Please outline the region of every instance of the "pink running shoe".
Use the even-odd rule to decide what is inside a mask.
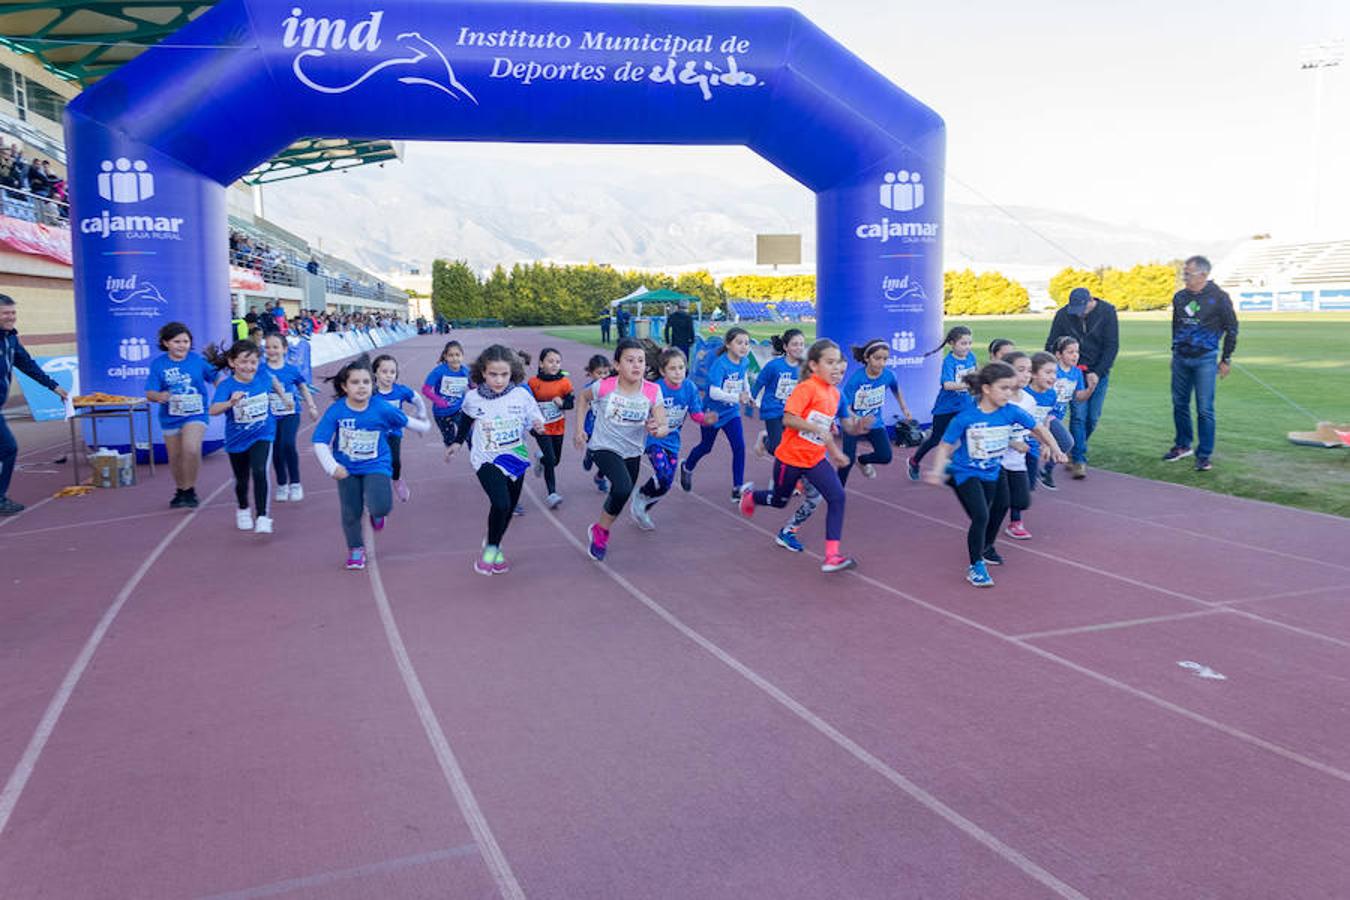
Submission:
[[[601,561],[605,558],[609,536],[609,530],[596,523],[589,526],[588,533],[590,541],[588,552],[592,559]]]
[[[349,570],[363,570],[366,566],[366,560],[364,548],[355,548],[349,550],[349,554],[345,566]]]
[[[739,500],[739,507],[742,515],[748,518],[753,517],[755,510],[755,504],[753,491],[744,491]]]
[[[1030,540],[1032,535],[1021,521],[1010,523],[1005,530],[1005,534],[1011,538],[1018,540]]]
[[[474,570],[479,574],[487,576],[494,574],[494,567],[492,563],[480,557],[474,564]]]
[[[371,515],[370,518],[370,522],[373,530],[377,532],[382,531],[385,526],[386,518],[382,516],[378,517]]]
[[[499,549],[492,564],[492,574],[497,575],[508,573],[510,568],[505,556]]]

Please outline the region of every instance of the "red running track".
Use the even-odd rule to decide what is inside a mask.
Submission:
[[[505,542],[513,572],[488,579],[473,574],[486,504],[463,456],[445,465],[437,439],[408,436],[404,452],[413,500],[396,508],[364,574],[345,571],[333,486],[305,452],[306,501],[277,507],[272,537],[235,532],[225,460],[206,461],[198,512],[169,510],[166,472],[134,488],[42,503],[0,525],[0,780],[0,896],[7,898],[454,898],[1345,897],[1350,880],[1350,614],[1346,600],[1350,522],[1101,472],[1034,499],[1031,543],[1002,542],[1007,560],[990,592],[965,585],[962,514],[949,491],[907,482],[899,465],[852,483],[844,542],[860,569],[833,577],[769,542],[779,513],[743,520],[726,500],[731,477],[724,447],[700,467],[693,495],[676,492],[653,510],[660,530],[643,534],[621,519],[605,565],[587,559],[580,543],[601,502],[569,444],[561,474],[566,503],[550,515],[535,480]],[[29,502],[56,489],[67,471],[47,464],[63,426],[20,427],[25,455],[14,493]],[[396,349],[410,382],[433,364],[441,340],[425,336]],[[547,337],[516,331],[465,335],[469,350],[505,336],[536,352]],[[590,349],[563,343],[569,369],[577,370]],[[803,533],[810,548],[821,545],[820,516]]]

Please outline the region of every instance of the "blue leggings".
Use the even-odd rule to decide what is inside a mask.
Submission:
[[[855,461],[866,464],[887,465],[891,463],[893,456],[888,433],[884,427],[879,426],[872,429],[865,435],[856,436],[847,434],[843,436],[842,449],[849,459],[849,464],[838,471],[841,483],[846,484]],[[871,452],[858,457],[857,453],[858,443],[864,438],[870,441],[872,448]]]
[[[5,500],[17,462],[18,448],[17,442],[2,415],[0,415],[0,500]]]
[[[701,425],[701,441],[691,452],[683,465],[692,473],[700,460],[712,450],[718,433],[724,433],[731,445],[732,453],[733,487],[738,487],[744,483],[745,451],[741,418],[739,415],[713,426]]]
[[[827,503],[826,540],[841,540],[845,505],[845,492],[836,470],[825,458],[807,470],[786,464],[775,458],[774,471],[774,486],[772,490],[761,490],[753,492],[755,505],[766,505],[781,509],[787,506],[798,480],[803,478],[817,490]]]
[[[298,413],[285,416],[277,417],[276,436],[273,448],[273,466],[276,477],[277,485],[300,484],[300,466],[297,445],[297,435],[300,424],[300,417]]]

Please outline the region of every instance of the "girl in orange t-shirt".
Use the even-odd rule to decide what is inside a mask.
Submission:
[[[544,433],[534,435],[540,449],[534,468],[535,475],[544,477],[548,493],[546,502],[550,509],[556,508],[564,498],[557,492],[556,468],[560,462],[565,432],[565,411],[574,408],[574,386],[561,370],[562,360],[559,350],[545,347],[540,354],[538,374],[528,380],[528,386],[537,401],[544,420]]]
[[[856,561],[841,554],[840,548],[846,496],[835,466],[847,465],[848,458],[838,446],[833,435],[834,423],[840,407],[839,385],[847,367],[837,344],[827,339],[815,341],[808,352],[804,375],[811,375],[798,384],[786,402],[783,416],[784,434],[775,452],[773,489],[743,493],[740,503],[741,512],[748,517],[753,516],[755,505],[767,505],[782,509],[786,506],[799,479],[806,479],[825,499],[828,506],[826,528],[826,551],[822,572],[837,572],[854,566]]]

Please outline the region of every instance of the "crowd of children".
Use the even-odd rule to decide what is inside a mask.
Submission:
[[[652,357],[638,340],[621,340],[610,358],[596,354],[585,364],[585,380],[572,382],[559,349],[544,347],[532,374],[530,354],[495,343],[467,362],[460,342],[448,341],[417,392],[400,382],[400,363],[391,353],[349,361],[330,379],[336,396],[321,416],[302,372],[287,361],[287,342],[280,334],[195,353],[187,326],[171,322],[159,331],[160,356],[151,365],[145,396],[160,405],[159,418],[177,490],[170,506],[194,508],[203,437],[211,415],[224,418],[224,444],[235,478],[236,526],[265,535],[275,528],[270,503],[303,501],[297,443],[302,405],[316,423],[311,446],[323,470],[335,480],[349,568],[364,569],[363,516],[379,532],[394,502],[413,495],[403,475],[403,429],[440,432],[447,462],[467,443],[469,463],[488,501],[486,530],[474,571],[491,576],[510,571],[502,545],[514,515],[521,515],[524,477],[532,469],[545,483],[550,510],[564,503],[558,480],[570,418],[573,444],[604,500],[587,533],[589,555],[603,561],[624,507],[639,530],[655,530],[652,510],[678,480],[683,491],[692,491],[695,470],[722,433],[731,449],[731,498],[748,518],[762,505],[784,510],[798,496],[798,505],[774,537],[778,547],[803,552],[798,530],[823,502],[827,508],[822,572],[839,572],[857,564],[841,550],[848,477],[856,465],[869,480],[894,457],[882,412],[889,392],[912,431],[915,419],[889,364],[889,343],[878,339],[850,349],[855,368],[838,344],[823,338],[808,346],[802,331],[793,328],[772,339],[774,355],[750,380],[751,337],[742,327],[729,328],[709,357],[705,387],[694,386],[692,361],[673,346]],[[905,463],[910,479],[949,485],[969,518],[967,580],[977,588],[993,585],[988,566],[1004,564],[995,542],[1001,533],[1019,541],[1032,538],[1024,517],[1036,486],[1055,489],[1053,470],[1073,444],[1064,422],[1067,406],[1089,391],[1077,366],[1078,347],[1072,338],[1061,338],[1051,353],[1024,353],[1002,338],[989,344],[990,363],[980,367],[968,328],[958,325],[930,355],[945,351],[930,432]],[[753,447],[773,461],[770,488],[758,490],[746,478],[744,413],[754,407],[764,426]],[[699,427],[699,441],[681,462],[682,428],[688,418]],[[274,496],[269,489],[269,467],[277,478]],[[651,476],[640,478],[645,459]]]

